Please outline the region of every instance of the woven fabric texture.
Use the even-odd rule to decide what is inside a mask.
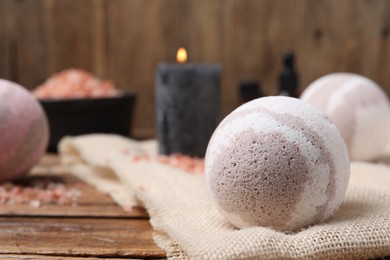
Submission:
[[[69,167],[69,171],[102,191],[110,194],[121,206],[128,207],[141,204],[147,209],[154,232],[155,242],[165,250],[169,259],[364,259],[390,255],[390,168],[384,165],[352,162],[351,167],[351,176],[346,196],[339,210],[325,223],[313,226],[294,233],[283,233],[264,227],[254,227],[239,230],[229,224],[219,212],[207,189],[203,176],[195,176],[183,171],[160,163],[156,161],[134,160],[136,156],[145,154],[156,156],[156,144],[152,142],[139,142],[112,135],[88,135],[73,138],[69,137],[63,139],[60,144],[60,153],[62,161]]]

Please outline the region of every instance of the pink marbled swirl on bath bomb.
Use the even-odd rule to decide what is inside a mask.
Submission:
[[[390,127],[390,106],[388,98],[384,91],[373,81],[365,77],[350,73],[333,73],[320,78],[310,84],[302,94],[301,99],[317,107],[325,113],[335,124],[339,129],[347,145],[350,154],[351,160],[368,161],[375,159],[379,157],[389,139]]]
[[[209,189],[221,211],[228,221],[239,228],[254,226],[270,227],[282,231],[295,231],[313,224],[321,223],[330,217],[339,206],[344,197],[349,179],[350,166],[347,148],[336,126],[318,109],[298,99],[280,96],[260,98],[244,104],[235,110],[222,121],[215,131],[209,143],[205,159],[206,180]]]
[[[48,143],[49,132],[47,118],[38,100],[27,90],[15,83],[7,80],[0,79],[0,182],[12,180],[22,175],[27,173],[32,166],[37,163],[45,151]]]

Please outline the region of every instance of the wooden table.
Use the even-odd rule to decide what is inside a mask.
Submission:
[[[128,213],[118,206],[109,196],[101,193],[65,172],[58,171],[58,158],[54,155],[46,155],[27,178],[27,182],[37,178],[47,178],[63,183],[68,187],[74,187],[81,191],[81,196],[78,200],[77,206],[64,206],[53,204],[42,204],[39,208],[28,205],[0,205],[0,259],[79,259],[83,258],[94,259],[100,258],[120,259],[137,258],[158,259],[165,258],[165,253],[154,242],[152,238],[152,230],[147,213],[141,207]]]

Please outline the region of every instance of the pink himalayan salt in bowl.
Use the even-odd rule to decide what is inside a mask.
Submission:
[[[93,75],[81,69],[68,69],[55,74],[38,87],[33,91],[34,95],[40,99],[64,99],[87,98],[103,98],[116,96],[120,95],[120,91],[109,81],[101,80]]]
[[[107,81],[101,80],[91,74],[79,69],[68,69],[56,74],[51,77],[43,84],[35,89],[34,93],[39,99],[48,117],[51,133],[48,150],[56,153],[58,143],[63,137],[68,135],[73,136],[95,133],[109,133],[118,134],[124,136],[131,136],[132,116],[136,97],[135,93],[122,91],[116,88],[111,82]]]

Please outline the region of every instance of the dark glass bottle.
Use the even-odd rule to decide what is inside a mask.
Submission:
[[[240,103],[242,104],[252,100],[258,98],[262,96],[260,83],[256,81],[241,81],[239,84],[239,95]]]
[[[279,95],[288,96],[297,98],[298,96],[298,89],[297,91],[298,85],[298,76],[294,68],[294,53],[291,51],[287,51],[283,56],[283,64],[282,69],[279,76]]]

